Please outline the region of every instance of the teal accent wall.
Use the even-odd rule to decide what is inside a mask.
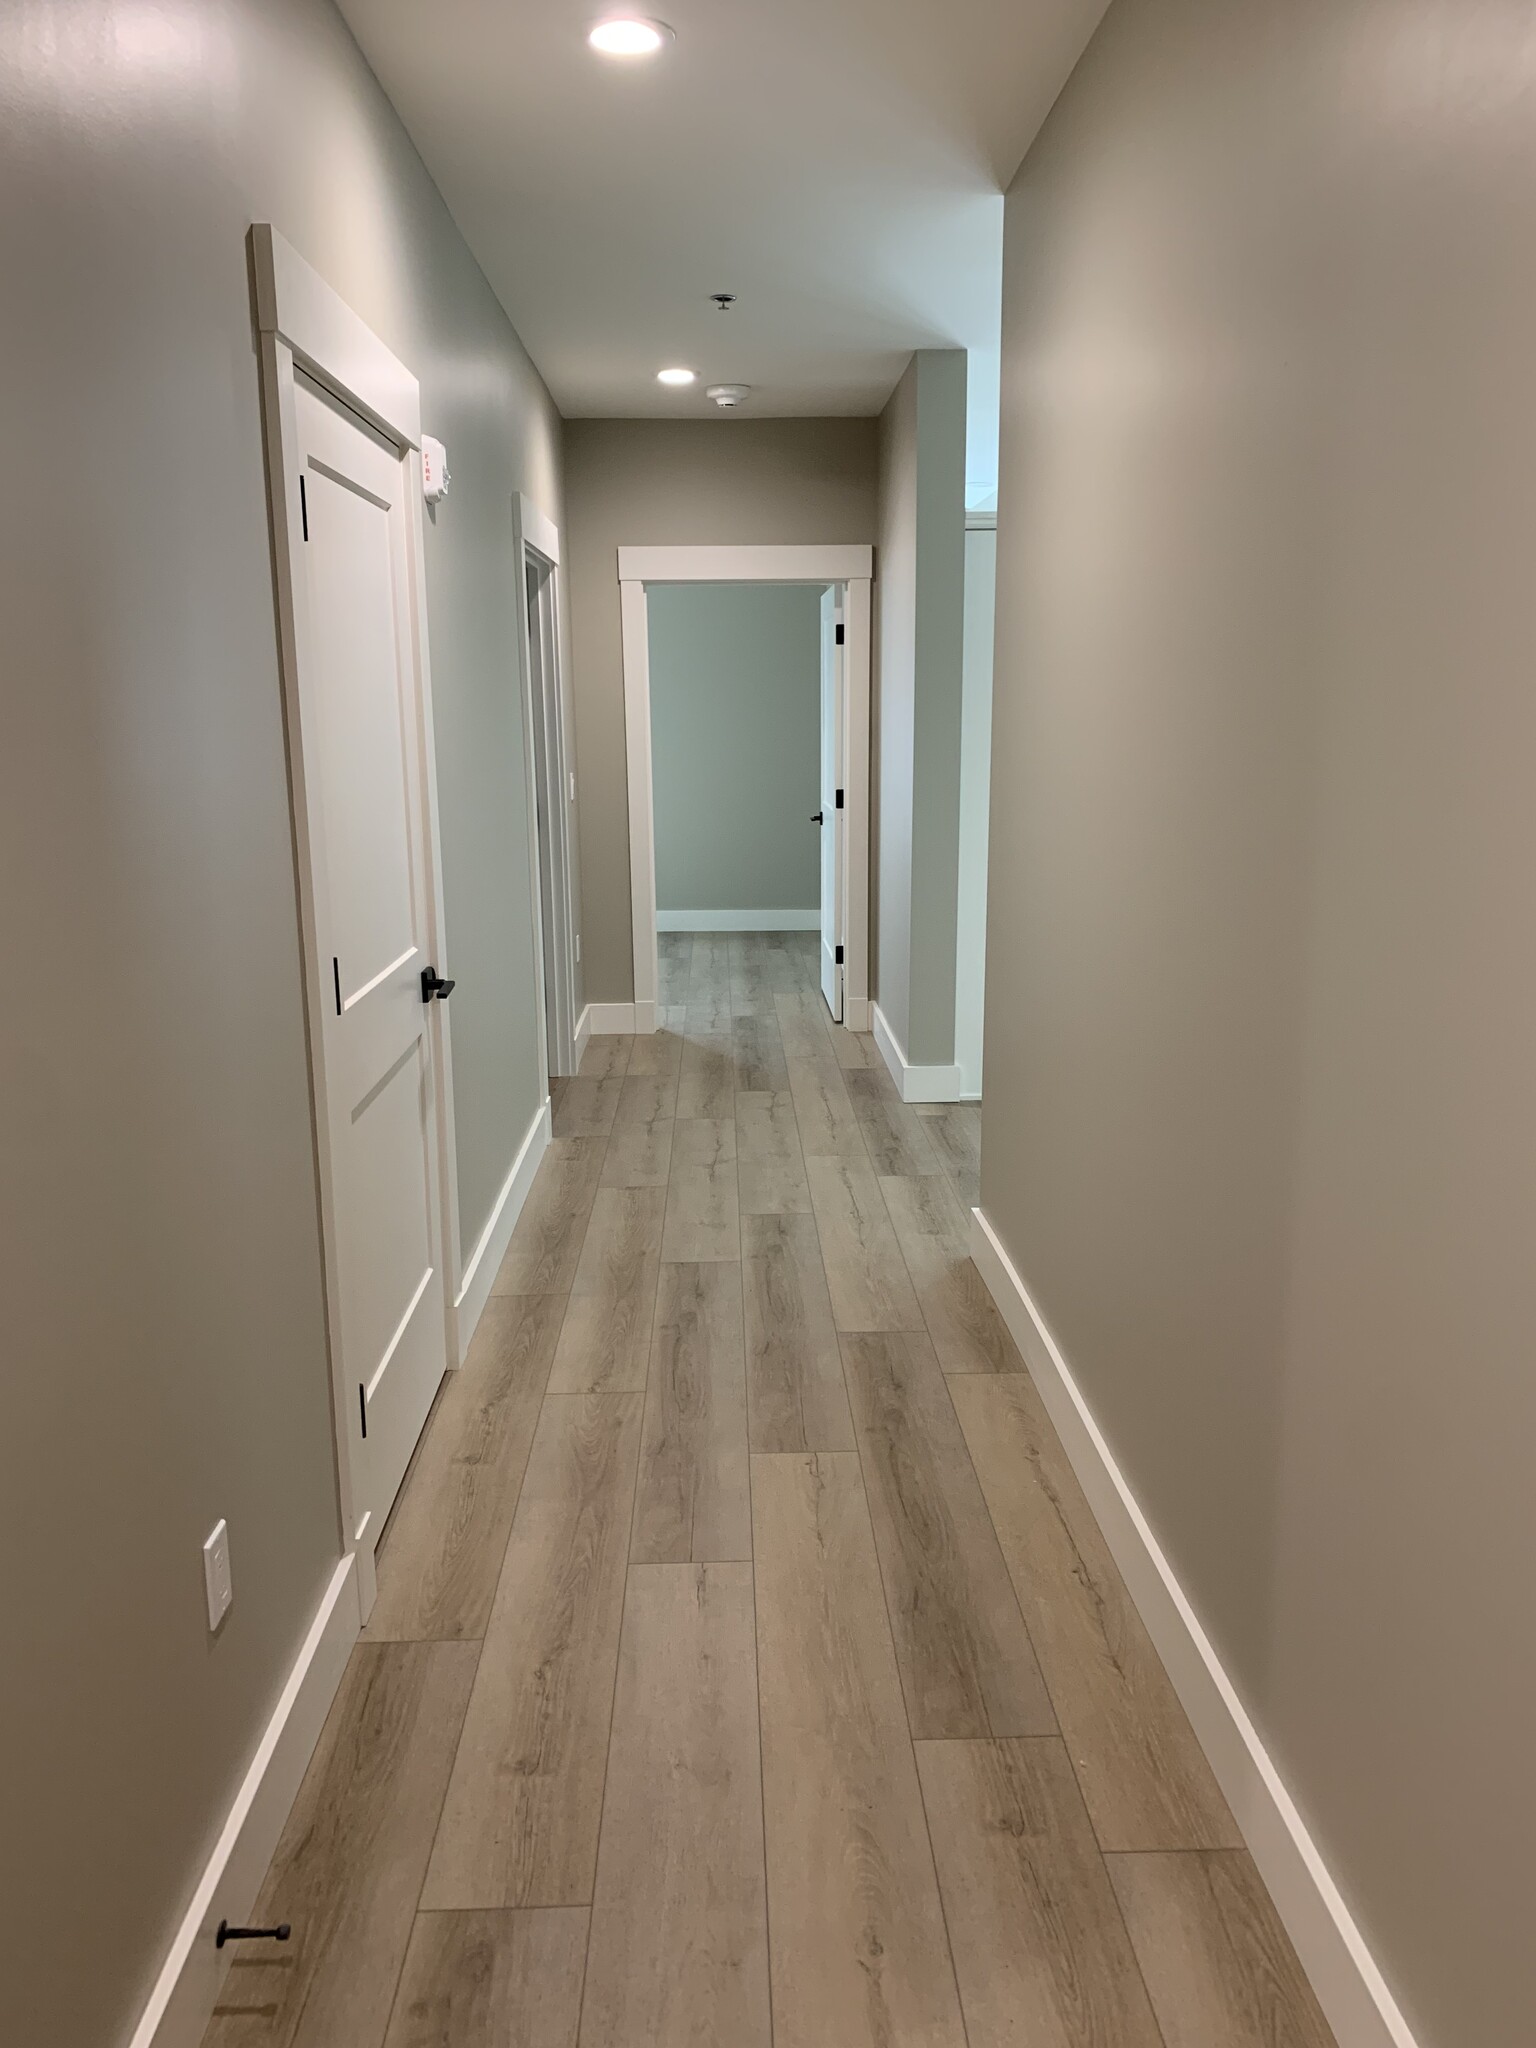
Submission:
[[[820,590],[805,585],[653,586],[648,595],[658,913],[707,910],[814,909],[820,900],[819,834],[810,820],[819,801]]]

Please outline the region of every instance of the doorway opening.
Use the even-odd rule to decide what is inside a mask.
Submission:
[[[660,1000],[665,1011],[685,965],[701,952],[774,994],[822,989],[832,1020],[842,1021],[837,810],[842,794],[836,717],[841,685],[841,590],[806,584],[709,584],[657,585],[648,595],[648,620]]]
[[[517,541],[522,581],[522,625],[527,683],[525,730],[529,766],[532,867],[537,880],[535,912],[540,929],[540,1003],[546,1077],[552,1081],[574,1074],[577,1064],[577,999],[571,811],[575,798],[560,655],[559,533],[555,527],[527,498],[518,498],[516,510]]]
[[[869,605],[872,550],[867,547],[746,547],[738,548],[620,548],[635,977],[634,1031],[655,1031],[684,951],[698,964],[692,937],[707,934],[725,966],[732,949],[762,973],[821,994],[831,1020],[857,1032],[869,1029],[868,972]]]

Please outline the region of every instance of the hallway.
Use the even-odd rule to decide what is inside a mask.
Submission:
[[[1319,2048],[1331,2040],[1020,1361],[966,1255],[966,1211],[977,1195],[979,1109],[903,1106],[870,1041],[830,1028],[815,986],[815,936],[797,935],[663,937],[665,1028],[650,1039],[597,1038],[555,1102],[554,1137],[464,1369],[446,1381],[379,1554],[379,1597],[282,1840],[256,1918],[293,1922],[290,1945],[237,1956],[206,2040],[218,2048],[589,2048],[776,2047]]]

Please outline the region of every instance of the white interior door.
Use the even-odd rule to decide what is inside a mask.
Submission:
[[[410,475],[399,451],[300,375],[294,397],[302,472],[304,639],[300,691],[316,942],[332,981],[321,1043],[334,1232],[340,1369],[357,1394],[345,1404],[359,1545],[375,1546],[448,1361],[436,1127],[433,1010],[424,986],[431,923],[425,802],[426,744],[412,639],[406,499]]]
[[[821,889],[821,987],[834,1022],[843,1020],[843,988],[845,823],[843,757],[844,701],[844,611],[841,588],[835,585],[823,593],[821,604],[820,787]]]

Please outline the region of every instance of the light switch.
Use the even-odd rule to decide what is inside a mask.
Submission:
[[[227,1523],[221,1519],[202,1545],[209,1628],[211,1632],[217,1630],[232,1603],[232,1584]]]

